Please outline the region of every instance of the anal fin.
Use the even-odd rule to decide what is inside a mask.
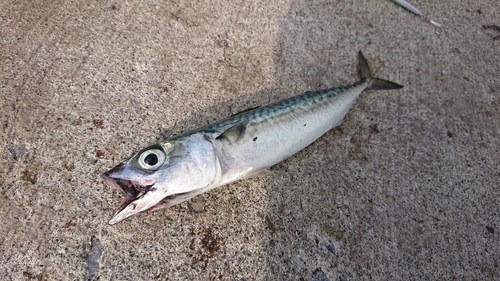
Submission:
[[[267,168],[266,168],[251,172],[243,177],[242,179],[248,179],[252,178],[261,177],[272,175],[275,174]]]
[[[344,117],[343,115],[343,117],[336,121],[331,128],[332,129],[342,124],[344,120],[345,115]]]

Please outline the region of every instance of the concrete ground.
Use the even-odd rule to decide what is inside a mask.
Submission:
[[[490,0],[468,1],[410,1],[432,20],[446,25],[442,30],[387,0],[281,1],[70,1],[1,1],[0,6],[0,220],[0,279],[6,280],[500,280],[500,40],[493,39],[499,32],[482,28],[483,24],[500,24],[500,1]],[[139,215],[113,226],[107,224],[122,196],[106,185],[100,175],[146,145],[157,141],[167,129],[176,134],[222,119],[238,111],[313,90],[357,82],[357,51],[362,49],[375,75],[406,86],[398,91],[366,91],[339,126],[296,155],[272,168],[275,175],[233,183],[171,208]]]

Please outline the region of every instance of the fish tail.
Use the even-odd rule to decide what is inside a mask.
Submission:
[[[377,90],[382,90],[399,89],[403,87],[403,86],[393,82],[385,80],[372,77],[371,72],[368,65],[366,60],[363,55],[361,51],[360,50],[358,54],[359,64],[359,71],[361,79],[369,81],[367,88]]]

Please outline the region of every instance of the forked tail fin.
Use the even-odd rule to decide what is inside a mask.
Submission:
[[[385,80],[372,77],[368,64],[361,51],[360,50],[358,54],[359,64],[359,71],[361,79],[365,79],[370,82],[369,83],[367,87],[367,88],[377,90],[382,90],[399,89],[403,87],[401,85]]]

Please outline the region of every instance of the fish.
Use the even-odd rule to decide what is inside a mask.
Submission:
[[[359,51],[358,56],[360,80],[350,85],[309,92],[268,105],[249,109],[233,115],[226,119],[164,140],[143,149],[127,160],[102,175],[108,184],[123,194],[122,202],[109,222],[112,225],[130,217],[146,211],[156,210],[176,205],[202,193],[238,180],[267,175],[271,173],[268,168],[286,159],[309,145],[328,131],[342,123],[343,119],[358,97],[365,89],[384,90],[401,89],[402,85],[373,77],[363,54]]]

